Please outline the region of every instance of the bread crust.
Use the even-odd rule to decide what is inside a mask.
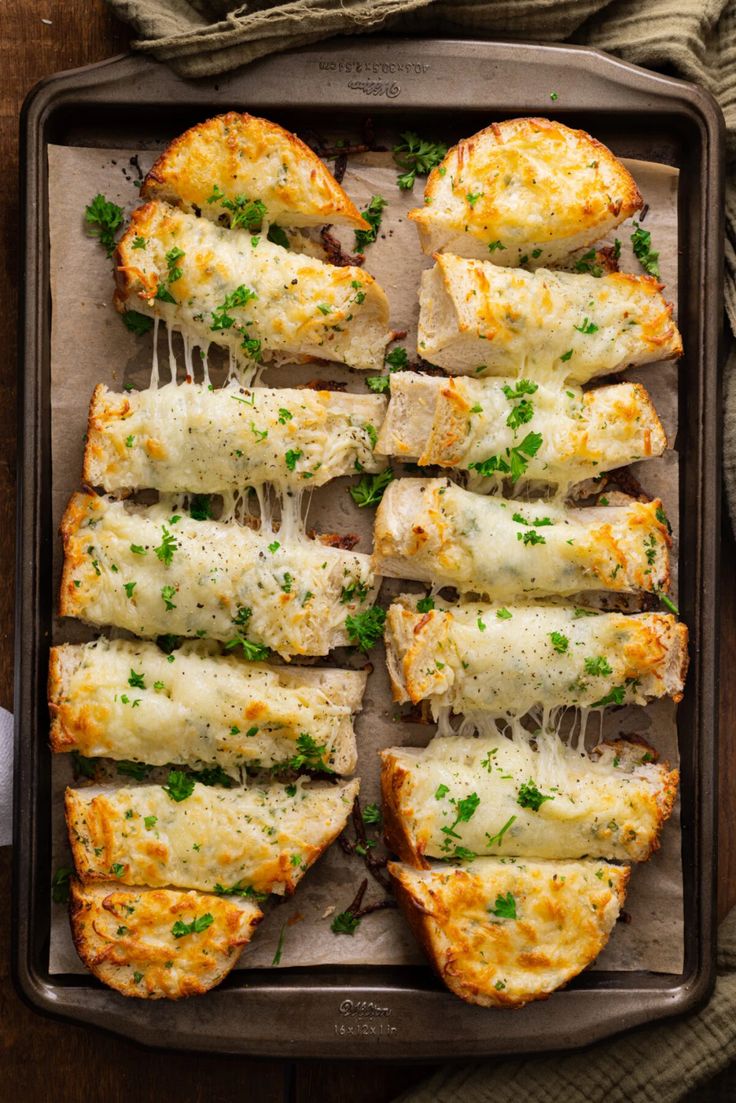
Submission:
[[[277,124],[263,118],[232,111],[201,122],[174,139],[156,161],[144,180],[140,195],[147,199],[161,198],[187,209],[197,208],[210,216],[213,205],[207,202],[216,183],[229,199],[246,190],[246,198],[264,200],[267,210],[275,205],[277,209],[272,221],[289,227],[330,223],[368,229],[369,225],[320,158],[297,136]],[[268,156],[283,167],[282,179],[274,181],[263,179],[261,187],[249,187]]]

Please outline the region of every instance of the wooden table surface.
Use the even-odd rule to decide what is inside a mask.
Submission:
[[[295,1065],[270,1061],[152,1052],[101,1032],[54,1022],[32,1012],[16,996],[9,974],[11,876],[9,848],[0,849],[0,1098],[13,1102],[22,1098],[28,1103],[79,1103],[104,1099],[107,1103],[190,1102],[224,1103],[255,1091],[263,1102],[319,1100],[323,1103],[383,1103],[428,1074],[432,1066],[383,1066],[372,1064],[306,1062]],[[129,30],[117,21],[100,0],[2,0],[0,9],[0,157],[5,181],[0,209],[0,349],[0,442],[0,578],[6,581],[0,588],[0,705],[12,709],[13,661],[16,392],[16,348],[18,269],[18,112],[25,96],[37,81],[52,73],[98,61],[127,49]],[[735,545],[728,524],[724,520],[721,643],[721,769],[718,910],[722,917],[736,901],[736,763],[730,735],[736,723],[736,680],[726,664],[736,650],[736,589],[733,570]],[[707,1093],[708,1099],[734,1098],[725,1082]]]

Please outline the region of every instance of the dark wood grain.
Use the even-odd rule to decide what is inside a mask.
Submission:
[[[82,1100],[106,1099],[106,1103],[165,1103],[184,1100],[188,1103],[222,1103],[255,1093],[263,1103],[305,1103],[318,1098],[323,1103],[385,1103],[432,1071],[430,1066],[385,1067],[375,1064],[304,1063],[292,1069],[284,1063],[152,1052],[108,1035],[42,1018],[27,1008],[16,996],[9,975],[10,851],[0,850],[0,1038],[0,1098],[35,1103],[78,1103]],[[12,672],[15,457],[16,332],[18,272],[17,130],[19,109],[27,92],[40,79],[53,72],[97,61],[127,49],[128,30],[116,21],[101,0],[2,0],[0,40],[0,160],[5,184],[0,205],[0,459],[0,611],[0,704],[12,708]],[[736,680],[730,667],[736,648],[736,547],[728,525],[724,523],[721,646],[721,839],[719,849],[719,915],[725,914],[736,901],[736,755],[732,733],[736,720]]]

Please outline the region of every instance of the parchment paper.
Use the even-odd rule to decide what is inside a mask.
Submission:
[[[52,501],[56,527],[71,493],[79,487],[88,402],[95,385],[101,381],[118,390],[127,382],[147,386],[151,360],[151,336],[138,338],[126,331],[112,305],[113,279],[111,265],[98,243],[87,235],[83,219],[84,207],[98,191],[131,211],[139,202],[134,184],[154,161],[154,152],[50,146],[48,150],[52,300]],[[415,964],[423,960],[402,918],[394,911],[379,911],[365,918],[353,937],[333,935],[330,916],[347,908],[362,880],[368,875],[367,903],[386,896],[356,855],[347,856],[336,843],[306,876],[292,899],[273,906],[240,961],[239,968],[270,967],[283,931],[280,967],[346,964]],[[661,851],[649,862],[633,870],[626,910],[631,922],[619,923],[595,968],[681,972],[683,955],[682,882],[678,812],[665,828]],[[379,279],[391,302],[393,327],[409,331],[403,344],[413,358],[418,310],[417,295],[420,272],[432,262],[420,252],[415,228],[405,219],[406,211],[421,202],[422,180],[412,192],[399,192],[390,154],[368,154],[351,159],[343,186],[362,210],[374,193],[389,199],[378,240],[367,249],[365,268]],[[388,745],[428,743],[435,727],[403,721],[391,699],[382,651],[376,648],[363,709],[357,720],[362,803],[379,802],[377,750]],[[670,299],[677,301],[677,172],[666,167],[640,162],[628,163],[649,206],[645,223],[660,254],[662,276]],[[351,481],[342,479],[315,491],[308,508],[308,525],[319,531],[360,534],[359,551],[371,551],[374,510],[357,510],[346,490]],[[643,709],[631,707],[605,715],[604,734],[641,733],[673,764],[678,760],[674,705],[660,700]],[[626,375],[646,383],[672,445],[677,429],[677,367],[662,363]],[[678,477],[676,452],[670,450],[664,457],[634,467],[647,493],[661,496],[677,533]],[[262,380],[265,385],[294,385],[315,378],[347,382],[348,391],[367,393],[362,374],[337,367],[308,365],[268,369]],[[63,820],[63,787],[73,779],[68,756],[56,755],[53,764],[53,866],[71,865]],[[50,972],[84,973],[71,941],[65,907],[53,905],[50,944]],[[54,642],[88,640],[95,634],[75,621],[55,621]],[[630,225],[617,231],[623,243],[621,270],[640,271],[628,245]],[[364,660],[346,651],[324,665],[362,665]],[[408,583],[384,583],[383,595],[413,588]],[[54,562],[56,591],[60,572],[61,547],[57,539]],[[165,382],[168,357],[164,337],[159,347]],[[342,232],[342,241],[352,250],[352,233]]]

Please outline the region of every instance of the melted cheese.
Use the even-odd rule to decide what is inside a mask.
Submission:
[[[371,435],[382,424],[387,402],[382,396],[345,394],[324,390],[211,388],[192,382],[118,395],[99,384],[91,403],[83,475],[86,484],[114,493],[149,487],[167,491],[215,492],[269,482],[286,489],[320,486],[335,477],[354,473],[357,468],[377,473],[384,465],[372,452]],[[291,468],[284,461],[288,452],[299,455]]]
[[[480,380],[459,377],[448,379],[399,371],[391,376],[391,400],[377,443],[377,452],[416,460],[421,465],[438,465],[466,470],[492,456],[507,456],[507,451],[519,445],[530,431],[542,435],[542,445],[533,457],[528,457],[523,479],[552,483],[565,492],[575,483],[633,462],[661,455],[667,446],[665,434],[647,393],[639,384],[628,383],[606,386],[584,393],[580,390],[538,386],[531,395],[516,396],[516,379]],[[500,471],[478,485],[490,487],[507,476]]]
[[[389,485],[377,512],[375,531],[374,570],[385,576],[422,580],[438,587],[453,586],[463,594],[471,592],[501,601],[521,596],[568,595],[594,590],[625,592],[667,590],[669,583],[668,533],[659,502],[573,509],[545,501],[524,502],[488,497],[465,490],[446,480],[400,479]]]
[[[470,855],[572,859],[584,857],[645,861],[657,846],[662,825],[671,812],[679,776],[665,765],[654,763],[646,745],[618,741],[598,748],[594,759],[547,734],[538,736],[539,751],[525,738],[511,740],[500,736],[471,739],[457,736],[435,738],[427,748],[390,748],[382,752],[382,786],[387,837],[401,859],[422,867],[426,857],[469,859]]]
[[[522,1006],[532,1000],[545,998],[587,967],[604,948],[623,904],[630,870],[600,862],[505,861],[480,858],[464,869],[435,866],[423,872],[398,863],[389,863],[399,901],[438,975],[452,992],[470,1003],[488,1007]]]
[[[160,202],[152,202],[134,212],[129,227],[117,247],[118,285],[115,302],[119,309],[134,309],[160,317],[201,344],[215,343],[229,349],[240,364],[250,367],[257,358],[286,360],[319,358],[341,361],[354,368],[380,370],[388,337],[389,308],[385,294],[373,278],[360,268],[332,266],[314,258],[294,254],[260,236],[239,230],[231,231]],[[134,241],[144,239],[145,248],[134,248]],[[172,250],[180,250],[171,264]],[[243,303],[247,291],[253,295]]]
[[[456,713],[480,711],[499,717],[525,714],[537,705],[549,709],[565,706],[596,708],[604,704],[645,703],[650,699],[669,695],[681,699],[687,663],[687,629],[668,614],[654,613],[631,615],[608,613],[593,615],[564,606],[513,606],[509,608],[471,603],[436,608],[425,614],[414,611],[411,597],[391,605],[386,622],[387,660],[396,699],[416,702],[429,697],[435,709],[448,705]]]
[[[191,795],[177,803],[162,786],[148,785],[118,789],[66,789],[66,818],[76,870],[83,882],[108,881],[113,875],[124,885],[171,886],[213,891],[216,886],[251,886],[256,892],[291,893],[307,870],[344,828],[359,788],[358,780],[333,786],[306,786],[299,781],[295,787],[277,784],[243,789],[222,789],[196,783]]]
[[[489,262],[441,256],[434,268],[422,274],[418,344],[421,356],[452,374],[518,376],[557,382],[571,381],[579,383],[633,366],[676,357],[682,354],[682,339],[672,318],[672,306],[663,299],[658,282],[650,277],[616,273],[601,277],[542,270],[533,273],[498,267]]]
[[[222,981],[238,961],[242,947],[249,942],[263,914],[257,905],[250,900],[163,889],[122,889],[115,884],[85,885],[73,879],[70,893],[70,918],[73,939],[81,960],[99,980],[126,996],[151,999],[176,999],[206,992]],[[202,927],[183,934],[177,924],[189,927],[198,919]]]
[[[408,214],[418,225],[422,247],[426,253],[451,252],[464,256],[489,258],[499,264],[536,266],[555,262],[601,238],[644,204],[631,175],[607,148],[584,131],[571,129],[558,122],[539,118],[519,118],[496,123],[455,145],[429,176],[425,190],[425,205]]]
[[[352,773],[357,759],[352,716],[360,707],[367,676],[365,672],[294,667],[287,669],[242,661],[234,655],[222,655],[209,644],[187,644],[168,656],[151,642],[100,639],[92,643],[51,648],[48,704],[52,715],[51,744],[55,751],[77,751],[87,757],[108,757],[157,765],[184,764],[194,768],[216,764],[235,774],[241,767],[268,768],[289,762],[297,753],[297,740],[305,732],[321,750],[319,758],[326,768],[342,773]]]
[[[240,634],[283,655],[321,655],[348,641],[345,625],[346,616],[369,606],[376,587],[367,556],[326,546],[296,535],[289,539],[264,527],[260,532],[235,523],[195,520],[172,513],[163,505],[133,508],[92,495],[73,495],[62,522],[65,552],[60,601],[60,615],[77,617],[93,624],[124,628],[145,638],[160,635],[203,636],[230,642]],[[167,543],[171,551],[167,561],[155,549],[164,553]]]
[[[242,198],[262,200],[266,208],[264,221],[292,227],[321,225],[329,223],[367,229],[368,225],[319,157],[295,135],[270,121],[243,113],[229,112],[200,123],[174,140],[156,162],[144,181],[142,195],[148,199],[162,198],[212,220],[228,219],[228,211],[221,200],[232,202]]]

